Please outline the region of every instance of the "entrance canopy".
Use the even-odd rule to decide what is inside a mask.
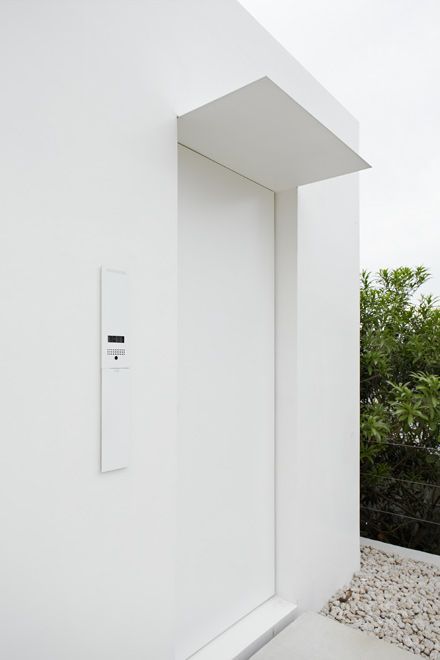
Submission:
[[[268,78],[264,77],[220,98],[178,117],[178,139],[179,143],[276,192],[368,168],[368,163],[307,111],[282,89]]]

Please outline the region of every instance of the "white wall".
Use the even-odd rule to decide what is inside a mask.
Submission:
[[[298,537],[295,549],[298,602],[301,608],[318,609],[330,594],[349,580],[359,563],[359,513],[358,480],[359,458],[358,438],[359,374],[359,318],[358,189],[357,174],[301,187],[298,191],[298,217],[297,252],[298,256],[297,307],[297,441],[294,470],[297,493],[294,512]]]
[[[167,660],[172,657],[173,631],[175,507],[177,198],[176,115],[266,74],[282,85],[303,105],[350,144],[356,137],[356,123],[234,0],[145,2],[44,0],[4,1],[0,7],[0,72],[2,100],[0,107],[0,285],[2,354],[0,360],[2,472],[0,482],[1,543],[0,548],[0,656],[13,660],[141,659]],[[128,470],[104,475],[99,474],[99,265],[128,268],[132,290],[133,394],[132,461]],[[346,430],[339,438],[339,472],[331,477],[340,490],[347,456],[353,453]],[[309,232],[301,235],[302,245],[316,242],[317,232],[330,233],[331,222],[323,228],[312,209]],[[341,419],[324,400],[329,432],[336,436],[332,423]],[[325,299],[319,275],[304,290]],[[342,280],[344,263],[337,263],[329,279]],[[302,203],[309,209],[314,188],[308,189]],[[315,359],[327,353],[323,337]],[[318,259],[325,250],[318,246],[309,252]],[[301,400],[315,385],[306,380]],[[307,316],[302,317],[301,333],[307,332]],[[308,529],[300,534],[303,543],[309,536]],[[312,419],[311,429],[322,428]],[[330,338],[339,340],[330,326]]]
[[[147,74],[150,47],[142,45],[138,14],[121,3],[2,2],[0,24],[2,99],[1,107],[0,282],[2,350],[0,380],[2,406],[1,431],[0,657],[10,660],[72,660],[172,658],[173,565],[176,397],[176,172],[175,117],[173,103],[159,90],[159,80]],[[132,460],[128,470],[100,475],[99,470],[100,432],[99,265],[126,267],[130,273],[133,353]]]
[[[297,253],[298,235],[297,205],[298,188],[275,194],[275,420],[276,442],[275,456],[276,476],[276,588],[279,595],[289,601],[297,603],[301,594],[297,587],[297,576],[300,572],[300,567],[296,567],[291,558],[297,559],[298,533],[298,521],[295,516],[295,504],[297,493],[296,469],[297,459],[297,346],[298,294],[297,290],[298,276],[298,257]],[[303,549],[306,553],[308,546],[304,544]]]
[[[358,242],[358,175],[350,175],[305,186],[276,195],[276,420],[277,510],[277,591],[283,598],[296,601],[301,609],[319,609],[334,591],[348,581],[359,564],[359,513],[358,498],[359,314],[358,289],[359,265]]]

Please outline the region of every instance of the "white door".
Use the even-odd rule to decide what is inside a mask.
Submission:
[[[179,416],[177,582],[178,601],[177,624],[177,660],[185,659],[274,594],[274,196],[272,192],[183,147],[179,147]]]

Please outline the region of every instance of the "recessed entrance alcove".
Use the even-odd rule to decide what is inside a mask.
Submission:
[[[292,619],[296,608],[292,576],[294,557],[289,511],[296,495],[291,457],[297,437],[295,383],[300,376],[295,357],[296,346],[297,244],[295,240],[298,187],[365,169],[368,163],[266,76],[178,118],[179,168],[178,227],[179,359],[177,601],[177,660],[193,657],[202,660],[247,657]]]

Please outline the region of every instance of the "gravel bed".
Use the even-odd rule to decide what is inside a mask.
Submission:
[[[367,632],[430,660],[440,660],[440,568],[423,562],[405,558],[378,550],[369,546],[363,546],[361,550],[361,571],[355,574],[350,584],[337,592],[320,612],[342,623]]]

